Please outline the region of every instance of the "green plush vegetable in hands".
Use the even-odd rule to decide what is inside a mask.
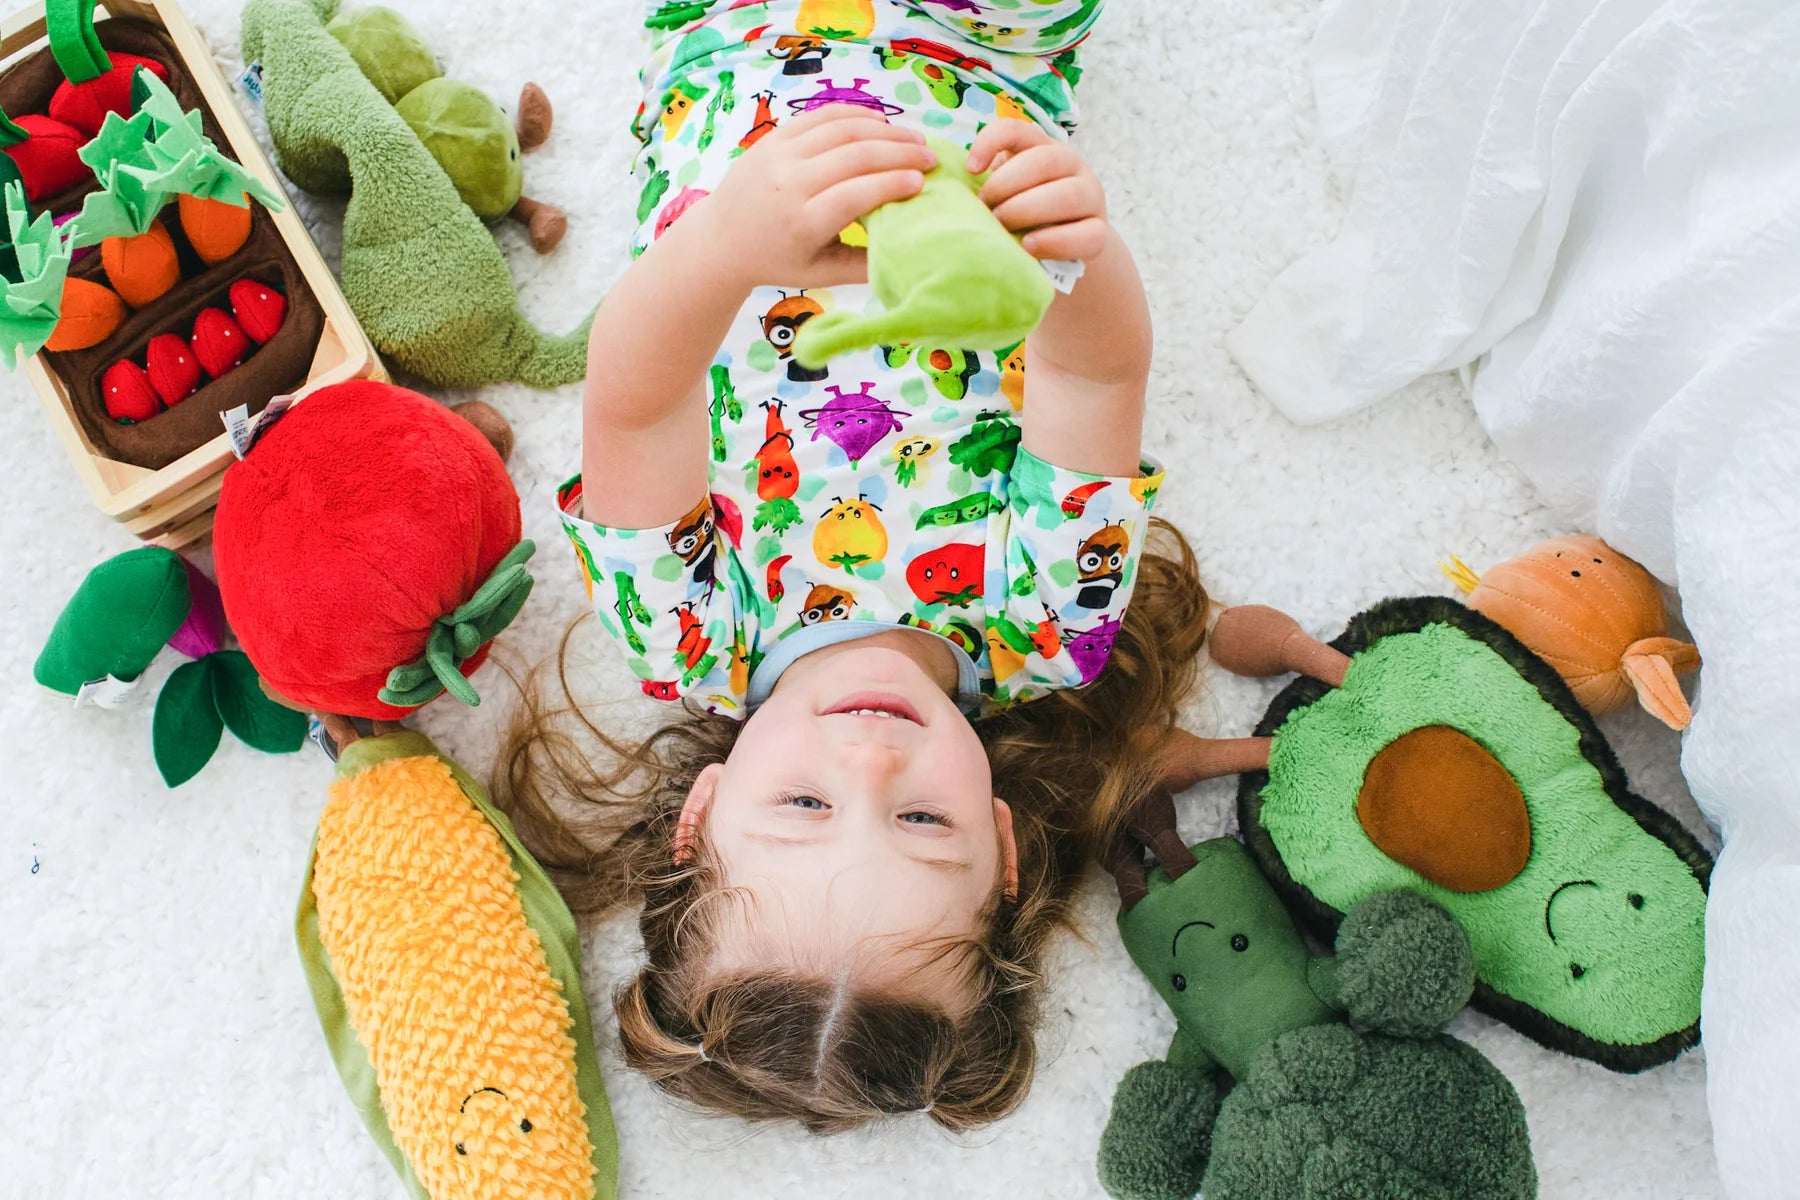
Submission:
[[[40,351],[56,329],[60,316],[62,295],[70,259],[70,247],[48,212],[31,220],[22,184],[15,181],[5,183],[4,198],[7,242],[0,257],[0,361],[9,369]]]
[[[970,350],[996,350],[1019,343],[1037,327],[1054,298],[1054,288],[1040,264],[998,220],[978,195],[986,176],[973,176],[963,167],[968,154],[961,146],[927,135],[938,162],[916,196],[886,205],[864,217],[870,286],[883,311],[867,314],[828,312],[810,319],[801,329],[794,345],[794,357],[804,368],[815,369],[841,354],[874,346],[918,342]]]

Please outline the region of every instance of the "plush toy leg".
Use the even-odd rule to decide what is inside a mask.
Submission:
[[[522,89],[519,101],[516,131],[521,150],[529,152],[541,146],[550,136],[553,125],[553,108],[544,90],[535,83],[527,83]]]
[[[1207,739],[1177,729],[1159,751],[1158,779],[1172,792],[1179,792],[1203,780],[1267,769],[1271,738]]]
[[[515,437],[509,422],[499,411],[485,401],[470,401],[454,407],[451,411],[475,427],[491,445],[504,463],[508,461],[515,444]]]
[[[1291,617],[1267,606],[1253,605],[1230,608],[1219,617],[1209,641],[1213,661],[1235,674],[1263,678],[1295,671],[1336,687],[1342,684],[1350,663],[1349,657],[1307,635]]]
[[[1322,1001],[1347,1013],[1353,1023],[1398,1037],[1426,1037],[1442,1029],[1469,1002],[1475,984],[1475,966],[1468,934],[1450,913],[1424,895],[1404,890],[1378,892],[1353,905],[1338,930],[1334,957],[1311,959],[1308,982]]]
[[[526,226],[532,247],[540,255],[549,253],[557,247],[567,231],[568,217],[560,208],[522,196],[514,207],[508,214],[508,218]]]
[[[1212,1132],[1222,1098],[1216,1072],[1185,1069],[1158,1059],[1131,1068],[1115,1091],[1109,1120],[1101,1139],[1098,1157],[1098,1172],[1103,1188],[1117,1200],[1188,1200],[1198,1192],[1209,1158]]]

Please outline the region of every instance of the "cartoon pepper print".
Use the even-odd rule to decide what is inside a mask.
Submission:
[[[743,419],[743,406],[736,393],[728,367],[722,364],[714,364],[710,369],[712,399],[709,409],[712,457],[714,462],[723,462],[727,454],[727,443],[724,426],[726,418],[735,423]]]
[[[920,601],[928,605],[945,605],[964,609],[978,597],[983,580],[985,550],[983,546],[970,543],[951,543],[915,557],[907,567],[906,576],[909,587]]]
[[[705,656],[711,644],[711,640],[703,635],[703,624],[695,613],[693,602],[685,602],[672,610],[678,619],[680,636],[676,652],[677,661],[691,671]]]
[[[760,503],[753,519],[753,528],[759,531],[771,528],[778,536],[801,521],[801,513],[793,498],[799,486],[800,474],[793,452],[793,437],[781,416],[782,404],[778,398],[763,403],[767,413],[764,440],[752,465],[756,472],[756,490]]]
[[[750,127],[737,144],[730,157],[735,158],[754,146],[758,142],[778,127],[778,120],[773,116],[772,105],[774,95],[773,91],[764,90],[754,94],[757,105]]]
[[[813,545],[815,557],[821,562],[838,568],[855,577],[857,568],[884,560],[888,549],[888,537],[879,515],[879,507],[860,497],[847,500],[837,499],[825,513],[814,528]]]
[[[615,600],[614,611],[618,617],[627,643],[634,653],[641,655],[647,652],[646,645],[635,627],[639,625],[648,628],[652,622],[652,616],[637,592],[632,575],[626,571],[617,571],[614,575]]]
[[[803,411],[801,416],[813,430],[812,440],[816,442],[821,434],[843,450],[853,467],[888,434],[901,431],[903,420],[912,416],[910,412],[897,411],[874,395],[872,382],[864,381],[857,392],[846,393],[836,385],[828,386],[833,397],[821,408]]]
[[[704,124],[696,143],[697,149],[702,152],[707,150],[715,138],[717,117],[721,113],[730,114],[735,108],[735,73],[728,70],[721,72],[718,85],[708,105]]]

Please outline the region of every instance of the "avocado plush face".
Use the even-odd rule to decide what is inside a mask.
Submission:
[[[1243,847],[1231,838],[1217,838],[1192,847],[1196,865],[1174,880],[1159,867],[1148,875],[1148,895],[1119,916],[1120,933],[1129,953],[1176,1017],[1183,1036],[1236,1076],[1241,1076],[1257,1051],[1275,1036],[1290,1029],[1334,1019],[1307,985],[1308,952],[1290,917]]]
[[[1259,732],[1275,734],[1268,776],[1245,776],[1239,814],[1258,861],[1326,933],[1355,901],[1381,889],[1412,888],[1443,904],[1469,931],[1481,983],[1476,1004],[1552,1046],[1628,1071],[1665,1061],[1696,1040],[1704,949],[1705,877],[1710,864],[1704,850],[1673,821],[1631,793],[1605,741],[1554,673],[1495,624],[1459,605],[1432,598],[1390,602],[1357,619],[1338,646],[1354,657],[1341,690],[1301,679],[1280,696]],[[1522,869],[1491,890],[1466,891],[1444,887],[1380,850],[1358,819],[1358,795],[1372,761],[1395,740],[1428,725],[1455,729],[1480,745],[1513,777],[1530,819],[1530,851]]]
[[[410,91],[396,103],[396,108],[452,180],[465,203],[482,218],[495,221],[507,215],[518,202],[523,186],[523,171],[516,129],[503,110],[489,97],[474,86],[438,77]]]

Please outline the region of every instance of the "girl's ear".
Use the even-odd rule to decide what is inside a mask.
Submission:
[[[717,784],[723,769],[722,764],[715,763],[705,767],[696,778],[683,805],[674,838],[674,861],[677,866],[688,866],[693,860],[693,844],[716,793]],[[1010,815],[1008,821],[1008,836],[1010,839]]]
[[[996,826],[1000,842],[1004,877],[1004,899],[1010,903],[1016,903],[1018,899],[1019,875],[1018,854],[1010,805],[998,797],[993,798]]]

